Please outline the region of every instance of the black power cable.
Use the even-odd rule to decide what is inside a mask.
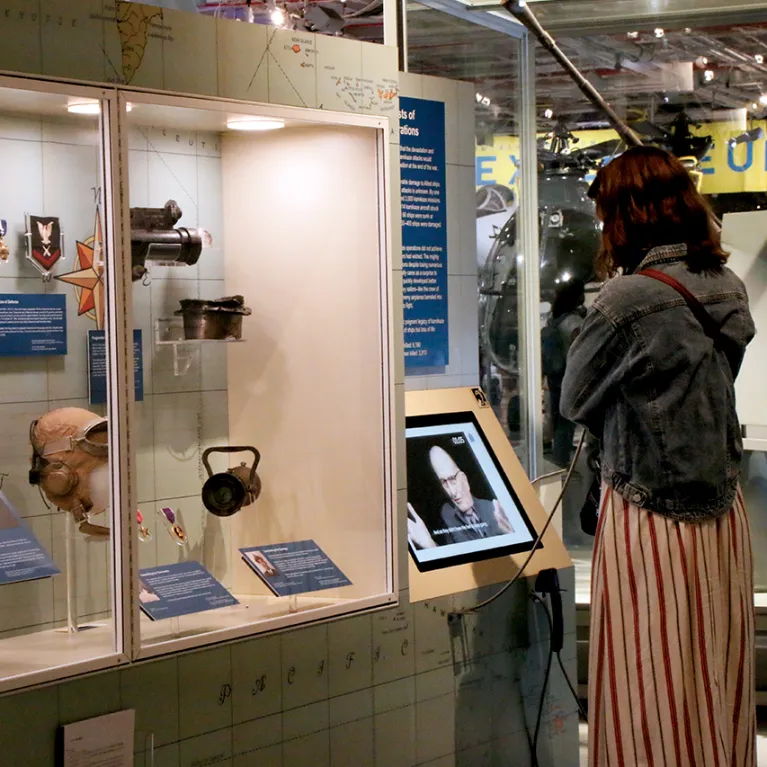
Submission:
[[[513,578],[505,584],[490,597],[470,607],[451,612],[449,616],[453,619],[460,616],[477,612],[495,601],[510,589],[524,574],[530,562],[535,555],[564,498],[585,443],[587,433],[584,429],[579,441],[574,455],[562,485],[561,490],[553,507],[546,521],[526,558]],[[554,472],[555,476],[560,472]]]
[[[532,741],[532,767],[539,767],[537,752],[538,741],[539,737],[543,711],[543,707],[548,686],[554,653],[553,646],[550,642],[546,671],[545,674],[539,702],[536,720],[536,724]]]
[[[573,684],[566,670],[561,656],[561,652],[555,652],[561,670],[572,696],[578,707],[579,714],[585,719],[587,718],[587,713],[584,708]],[[553,623],[550,610],[545,601],[537,593],[532,593],[530,597],[544,608],[548,620],[550,631],[553,631]]]
[[[549,649],[546,670],[538,706],[535,729],[531,743],[531,749],[532,767],[539,767],[537,748],[543,715],[543,708],[548,687],[554,657],[556,656],[559,666],[578,708],[580,715],[585,719],[586,713],[566,670],[561,655],[561,646],[557,639],[558,632],[555,628],[555,622],[548,605],[544,599],[535,592],[531,592],[530,598],[542,606],[546,614],[549,627]]]

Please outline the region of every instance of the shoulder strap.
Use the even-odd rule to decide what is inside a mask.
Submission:
[[[721,349],[727,346],[726,340],[717,324],[708,313],[701,302],[696,298],[692,292],[676,279],[668,274],[654,269],[646,269],[635,274],[648,277],[664,283],[678,292],[686,302],[691,311],[702,327],[705,333],[714,341],[715,345]]]

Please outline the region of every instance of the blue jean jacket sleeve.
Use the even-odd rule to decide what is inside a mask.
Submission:
[[[598,308],[592,308],[586,318],[578,336],[570,348],[562,389],[560,411],[565,418],[586,427],[597,437],[601,437],[605,406],[614,394],[614,390],[626,372],[628,346],[623,336]]]
[[[720,328],[722,335],[729,340],[724,351],[731,369],[733,381],[737,378],[744,359],[747,346],[755,336],[755,326],[746,300],[728,316]]]

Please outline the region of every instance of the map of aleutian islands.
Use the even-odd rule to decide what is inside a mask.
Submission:
[[[116,15],[122,53],[122,72],[125,84],[130,84],[142,63],[148,41],[150,24],[155,19],[163,20],[163,9],[133,3],[126,0],[116,0]]]

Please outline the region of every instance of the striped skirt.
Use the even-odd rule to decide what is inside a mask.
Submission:
[[[732,511],[716,520],[702,523],[679,523],[635,507],[605,486],[595,546],[592,576],[589,676],[589,767],[664,767],[755,767],[756,725],[754,662],[753,570],[749,525],[740,491]]]

